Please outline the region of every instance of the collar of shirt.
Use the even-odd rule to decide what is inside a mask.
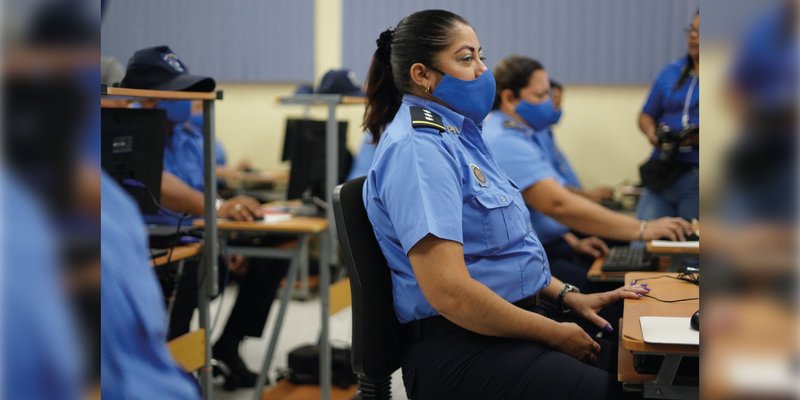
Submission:
[[[405,94],[403,98],[403,102],[412,106],[419,106],[428,109],[441,115],[443,119],[454,124],[458,131],[462,133],[465,117],[453,110],[441,104],[410,94]]]

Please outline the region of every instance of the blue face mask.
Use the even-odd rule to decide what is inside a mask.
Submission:
[[[174,124],[179,124],[188,120],[191,115],[191,101],[187,100],[182,100],[178,101],[162,101],[158,103],[157,108],[167,111],[167,119]]]
[[[458,79],[438,71],[444,75],[442,79],[432,93],[433,96],[450,106],[453,110],[470,119],[476,124],[480,124],[489,112],[493,103],[496,89],[496,84],[491,70],[487,70],[477,78],[473,80],[467,81]]]
[[[201,114],[192,114],[190,118],[191,123],[195,126],[199,128],[203,128],[203,115]]]
[[[554,112],[550,122],[550,125],[554,125],[558,123],[559,122],[561,118],[563,113],[562,110],[555,110],[555,112]]]
[[[541,103],[536,104],[523,100],[520,101],[519,105],[515,108],[515,112],[532,128],[537,131],[547,128],[552,122],[556,113],[551,100],[549,99]]]

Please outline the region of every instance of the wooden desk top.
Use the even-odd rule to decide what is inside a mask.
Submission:
[[[190,244],[177,246],[169,250],[169,252],[165,255],[157,257],[151,261],[151,266],[160,266],[166,264],[169,259],[169,262],[174,262],[194,256],[200,253],[202,249],[202,243],[192,243]]]
[[[622,338],[620,335],[619,340],[617,364],[618,366],[617,376],[619,382],[632,382],[639,383],[649,381],[653,381],[656,379],[656,375],[641,374],[636,371],[633,364],[633,355],[630,351],[625,349],[622,344]],[[624,330],[624,322],[621,318],[619,321],[620,330]]]
[[[159,90],[153,90],[137,89],[114,87],[106,87],[102,94],[109,96],[114,96],[136,98],[167,99],[200,100],[217,100],[222,98],[222,91],[208,92],[169,91]]]
[[[255,221],[251,222],[222,219],[217,219],[217,229],[224,231],[241,231],[285,233],[298,233],[315,234],[320,233],[326,230],[328,226],[327,219],[320,217],[294,217],[290,220],[276,223],[267,223]],[[204,226],[204,220],[194,220],[194,226]]]
[[[646,250],[648,253],[659,254],[686,254],[695,255],[700,253],[699,246],[694,247],[685,247],[657,246],[653,246],[652,241],[648,241],[646,244]]]
[[[605,259],[601,257],[600,258],[596,258],[587,273],[587,280],[594,282],[625,282],[625,275],[630,271],[620,271],[606,272],[602,271],[602,266]],[[669,259],[665,257],[661,257],[659,260],[659,267],[657,272],[666,272],[668,269],[670,264]]]
[[[646,297],[640,299],[636,300],[625,299],[624,304],[622,335],[622,346],[629,351],[690,354],[699,354],[699,346],[655,344],[644,343],[639,318],[645,316],[690,317],[699,309],[699,299],[675,303],[665,303]],[[645,281],[652,290],[651,294],[659,299],[666,300],[699,297],[699,286],[679,280],[664,277],[657,279],[650,279]],[[662,276],[677,276],[677,273],[648,272],[633,272],[626,274],[624,282],[629,283],[635,279]]]

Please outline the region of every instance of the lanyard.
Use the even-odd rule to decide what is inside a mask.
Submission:
[[[687,90],[686,98],[685,99],[682,117],[682,126],[684,129],[688,127],[689,117],[689,108],[692,97],[693,92],[695,87],[697,83],[697,76],[693,77],[688,89]]]

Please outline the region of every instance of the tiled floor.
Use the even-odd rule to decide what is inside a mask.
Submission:
[[[281,334],[277,346],[270,373],[270,378],[274,380],[276,369],[287,367],[287,353],[292,349],[303,344],[310,344],[316,342],[319,334],[320,324],[320,302],[318,296],[306,301],[292,301],[289,305]],[[266,349],[275,321],[280,301],[275,301],[262,338],[247,338],[240,349],[243,359],[250,369],[256,372],[260,370],[266,353]],[[341,343],[350,343],[351,335],[351,308],[346,309],[330,317],[330,337],[334,344]],[[235,300],[237,289],[235,285],[227,288],[223,297],[218,321],[212,333],[212,338],[216,339],[222,330]],[[223,391],[221,380],[215,387],[214,398],[221,400],[250,400],[252,396],[252,389],[243,389],[231,392]],[[403,388],[400,372],[398,370],[393,376],[393,399],[406,400],[405,392]],[[211,313],[213,321],[220,305],[219,298],[211,303]]]

